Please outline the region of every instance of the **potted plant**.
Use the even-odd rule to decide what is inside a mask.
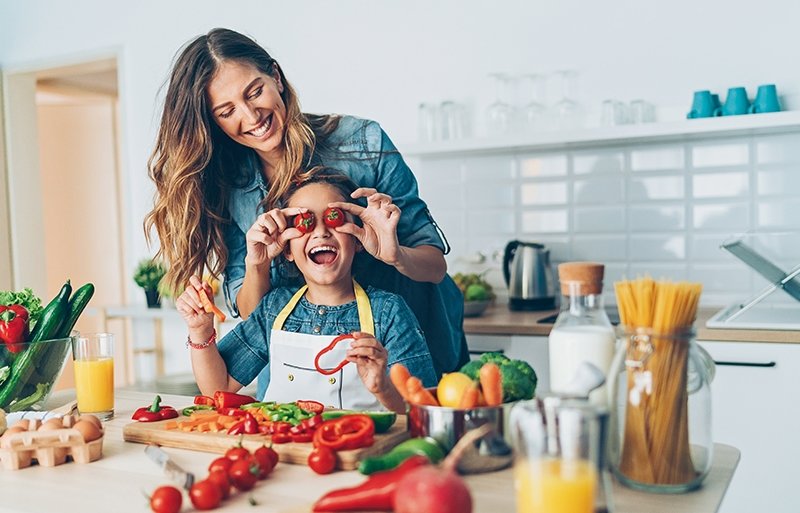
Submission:
[[[152,259],[144,259],[138,265],[133,276],[135,283],[144,289],[147,300],[147,304],[149,308],[156,308],[160,307],[160,296],[158,286],[166,272],[164,265],[159,261]]]

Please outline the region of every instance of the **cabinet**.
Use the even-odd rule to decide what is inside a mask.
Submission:
[[[512,359],[526,360],[534,369],[538,378],[537,393],[549,391],[549,365],[548,338],[542,336],[502,335],[490,335],[468,334],[466,338],[471,358],[476,359],[484,352],[500,352]]]
[[[720,509],[721,513],[741,513],[767,510],[772,513],[795,513],[800,511],[800,497],[797,493],[797,464],[800,459],[800,410],[796,397],[800,387],[800,344],[721,342],[700,342],[717,363],[716,375],[712,384],[712,407],[713,437],[715,442],[733,445],[741,450],[741,461]]]

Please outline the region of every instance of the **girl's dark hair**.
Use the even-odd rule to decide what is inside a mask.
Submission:
[[[351,195],[358,187],[350,178],[334,168],[318,166],[297,174],[295,179],[281,198],[279,202],[282,205],[286,205],[292,196],[298,191],[308,185],[315,183],[322,183],[330,185],[338,190],[341,194],[345,201],[352,202]]]

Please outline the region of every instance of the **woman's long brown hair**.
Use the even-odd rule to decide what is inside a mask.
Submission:
[[[249,163],[257,160],[254,151],[231,140],[212,120],[207,99],[207,88],[220,64],[226,61],[237,61],[251,65],[264,74],[273,75],[276,69],[284,86],[282,96],[287,112],[283,159],[276,169],[275,178],[269,185],[269,192],[262,205],[275,204],[289,188],[296,174],[308,165],[317,148],[338,125],[338,117],[302,114],[296,93],[275,61],[261,46],[247,36],[227,29],[216,29],[188,43],[175,60],[168,85],[156,144],[148,163],[149,175],[156,185],[154,206],[144,219],[145,235],[149,244],[154,227],[160,243],[156,256],[166,261],[169,268],[164,279],[168,290],[177,294],[184,289],[191,275],[203,273],[206,268],[216,278],[225,270],[228,254],[224,239],[224,226],[232,221],[229,211],[228,198],[232,188],[249,183],[253,167]]]

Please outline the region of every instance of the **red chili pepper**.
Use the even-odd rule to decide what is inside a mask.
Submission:
[[[18,305],[13,305],[9,306],[0,306],[0,341],[6,344],[8,351],[12,353],[18,353],[24,349],[24,343],[29,335],[28,326],[29,313],[25,307]]]
[[[208,396],[202,395],[198,395],[194,397],[194,405],[212,406],[216,406],[214,398]]]
[[[374,423],[371,418],[366,415],[355,414],[329,420],[319,425],[314,434],[313,441],[315,447],[327,447],[333,450],[349,450],[372,445],[374,441]]]
[[[334,490],[323,495],[313,506],[313,512],[358,511],[391,511],[393,507],[393,498],[399,482],[403,477],[416,468],[430,463],[427,457],[420,455],[412,455],[397,467],[393,469],[374,473],[358,486]]]
[[[242,395],[234,393],[221,391],[216,391],[213,398],[215,406],[219,409],[233,408],[237,408],[243,405],[256,402],[256,399],[250,396]]]
[[[171,406],[160,406],[161,399],[159,395],[156,395],[153,402],[149,407],[141,407],[134,412],[132,419],[141,422],[150,422],[175,418],[179,416],[178,412]]]
[[[317,414],[324,412],[324,405],[319,402],[311,400],[298,400],[294,402],[299,408],[307,412]]]
[[[340,371],[349,361],[345,359],[332,369],[324,369],[320,367],[319,362],[320,357],[324,354],[331,351],[335,346],[337,344],[343,340],[353,339],[353,335],[348,333],[340,335],[333,339],[331,343],[320,351],[316,356],[314,362],[315,369],[320,373],[324,375],[331,375]]]
[[[245,424],[245,420],[240,420],[231,425],[227,432],[227,434],[231,435],[235,435],[244,434],[245,430],[244,426]]]

